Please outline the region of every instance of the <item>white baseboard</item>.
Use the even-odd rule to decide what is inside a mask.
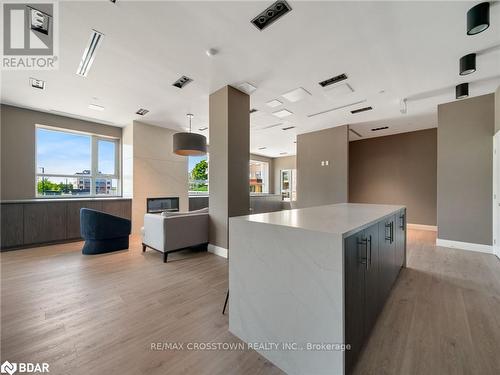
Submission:
[[[440,239],[438,238],[436,241],[436,245],[439,246],[459,249],[472,251],[493,254],[493,246],[489,245],[480,244],[455,241]]]
[[[431,231],[437,231],[437,226],[428,225],[416,224],[408,223],[407,226],[408,229],[422,230]]]
[[[212,244],[208,244],[208,252],[210,252],[216,255],[226,258],[228,257],[228,250],[224,248]]]

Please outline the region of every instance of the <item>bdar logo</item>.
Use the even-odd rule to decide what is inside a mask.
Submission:
[[[11,363],[8,361],[6,361],[1,365],[0,369],[1,373],[7,373],[11,375],[13,375],[17,370],[17,364],[15,363]]]

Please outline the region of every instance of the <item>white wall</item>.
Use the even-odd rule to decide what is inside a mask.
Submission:
[[[138,234],[143,224],[143,219],[146,212],[146,197],[171,197],[175,196],[180,198],[180,211],[188,211],[188,164],[187,157],[182,157],[173,153],[172,144],[172,138],[175,131],[168,129],[134,121],[133,128],[125,131],[125,139],[129,142],[128,131],[132,131],[133,147],[133,164],[133,194],[132,209],[133,233]],[[124,159],[124,165],[127,164]]]

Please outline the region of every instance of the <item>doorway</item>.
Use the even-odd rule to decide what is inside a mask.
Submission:
[[[494,135],[493,156],[493,250],[496,256],[500,258],[500,130]]]

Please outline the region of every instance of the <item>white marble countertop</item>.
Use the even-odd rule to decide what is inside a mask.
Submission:
[[[250,215],[242,216],[231,218],[231,220],[239,220],[297,228],[326,233],[336,234],[346,236],[352,233],[365,228],[387,216],[388,216],[406,207],[395,205],[362,204],[345,203],[341,204],[337,204],[290,210],[285,210],[276,212]]]

